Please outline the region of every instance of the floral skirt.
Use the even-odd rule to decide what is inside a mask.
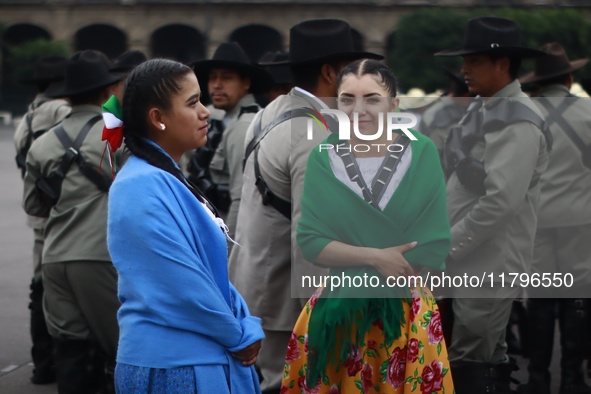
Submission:
[[[315,302],[323,291],[319,288],[306,305],[295,325],[288,347],[281,390],[281,394],[298,394],[377,393],[400,394],[405,393],[430,394],[434,393],[453,394],[454,390],[445,343],[443,337],[440,314],[434,298],[428,288],[415,288],[412,292],[412,306],[403,301],[406,322],[401,329],[402,335],[388,347],[384,345],[383,323],[377,320],[365,337],[366,346],[352,353],[340,368],[329,363],[327,370],[323,372],[321,382],[315,387],[306,386],[308,324]]]

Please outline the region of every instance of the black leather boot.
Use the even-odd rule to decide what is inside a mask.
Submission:
[[[527,317],[529,328],[529,342],[536,345],[530,347],[530,355],[528,367],[529,380],[527,384],[519,386],[518,391],[521,394],[550,394],[550,376],[549,369],[552,359],[552,355],[555,321],[555,315],[556,299],[530,299],[527,304]]]
[[[103,367],[104,363],[100,366],[97,357],[98,352],[92,342],[88,340],[72,340],[56,339],[56,358],[58,394],[95,394],[103,387],[105,379]]]
[[[496,376],[497,372],[494,364],[479,362],[472,362],[459,361],[452,362],[450,366],[456,394],[475,394],[496,393]]]
[[[587,338],[587,320],[586,299],[561,299],[560,303],[559,324],[560,322],[562,355],[561,360],[561,379],[560,394],[591,394],[591,387],[587,386],[584,381],[583,370],[583,363],[585,355],[585,346]]]
[[[48,332],[42,305],[43,293],[44,291],[42,281],[33,279],[30,286],[30,301],[29,305],[30,313],[30,331],[32,342],[31,354],[34,367],[31,382],[34,384],[48,384],[56,381],[55,357],[55,348],[53,339]]]
[[[508,361],[499,363],[495,365],[495,393],[502,394],[508,394],[517,393],[511,387],[511,382],[516,382],[511,376],[511,374],[519,369],[517,365],[516,360],[510,357]]]

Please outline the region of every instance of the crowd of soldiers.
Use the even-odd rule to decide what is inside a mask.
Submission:
[[[550,393],[550,368],[556,316],[560,324],[562,352],[560,394],[591,393],[584,378],[588,305],[583,292],[591,277],[591,121],[591,101],[570,97],[574,71],[584,66],[589,59],[570,61],[560,43],[546,43],[538,51],[520,46],[519,27],[512,21],[491,16],[470,19],[462,47],[436,54],[465,58],[461,72],[446,71],[453,87],[422,113],[418,131],[432,138],[439,151],[446,176],[452,247],[446,263],[448,272],[459,275],[484,269],[496,273],[573,273],[574,288],[563,294],[530,294],[527,303],[529,381],[519,386],[519,393]],[[180,166],[225,217],[231,239],[229,260],[230,280],[244,297],[253,315],[261,317],[266,337],[257,362],[263,393],[280,393],[285,353],[296,320],[313,290],[291,285],[293,276],[324,275],[328,271],[304,261],[295,238],[308,153],[328,135],[314,124],[313,139],[294,140],[293,130],[306,129],[308,120],[294,115],[278,117],[298,108],[323,109],[335,104],[326,98],[335,98],[338,72],[350,61],[353,43],[349,24],[336,20],[317,20],[305,32],[297,25],[291,29],[289,53],[268,53],[255,65],[237,43],[221,43],[211,59],[192,64],[203,91],[207,93],[211,115],[207,145],[182,158]],[[55,57],[41,59],[36,65],[34,78],[25,82],[37,84],[38,93],[15,133],[17,161],[25,182],[24,207],[35,234],[35,270],[31,285],[32,383],[45,384],[57,380],[59,393],[110,392],[117,347],[117,277],[106,246],[107,195],[111,172],[108,161],[124,162],[125,158],[105,156],[100,106],[114,93],[121,101],[125,77],[147,57],[135,50],[125,53],[113,63],[98,51],[86,50],[67,59]],[[458,296],[443,302],[444,326],[456,393],[509,393],[514,362],[507,356],[506,334],[514,299],[524,294],[490,287],[475,297]],[[521,59],[536,58],[535,71],[519,77]],[[534,101],[524,94],[519,81],[532,87],[529,95],[549,99]],[[44,190],[44,202],[37,197],[36,188]]]

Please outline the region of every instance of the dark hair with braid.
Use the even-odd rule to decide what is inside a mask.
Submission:
[[[148,137],[148,112],[150,108],[157,107],[166,110],[170,109],[172,96],[179,93],[182,88],[182,82],[189,74],[193,73],[192,69],[185,65],[175,61],[163,59],[154,59],[145,62],[136,67],[126,80],[122,106],[122,115],[123,119],[125,143],[130,152],[134,155],[145,160],[150,164],[171,174],[181,181],[196,196],[199,201],[205,200],[194,185],[189,186],[188,181],[170,158],[156,147],[144,140]]]
[[[338,77],[337,86],[341,85],[343,78],[349,74],[353,74],[359,77],[366,75],[376,76],[378,83],[389,93],[390,97],[396,97],[397,93],[397,78],[389,67],[379,61],[371,59],[359,59],[349,64],[341,70]]]

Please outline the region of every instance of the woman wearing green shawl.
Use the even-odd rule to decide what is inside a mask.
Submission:
[[[390,141],[385,132],[377,140],[367,141],[356,135],[374,135],[387,121],[385,114],[397,110],[396,79],[390,69],[376,61],[364,59],[348,65],[339,76],[338,107],[351,118],[351,139],[344,141],[335,133],[311,152],[306,172],[297,237],[299,246],[307,260],[330,268],[330,275],[342,280],[338,287],[331,278],[308,302],[296,324],[287,351],[282,393],[454,393],[437,305],[429,290],[408,282],[409,277],[423,269],[442,270],[450,245],[450,229],[447,216],[444,179],[436,148],[429,139],[417,133],[415,141],[395,132]]]

